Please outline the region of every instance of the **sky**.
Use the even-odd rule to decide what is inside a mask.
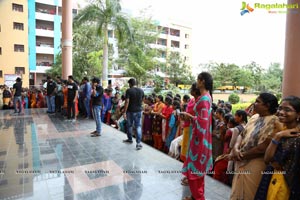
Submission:
[[[271,62],[279,62],[283,66],[284,58],[285,30],[285,26],[286,14],[271,14],[265,9],[254,8],[254,11],[241,16],[242,0],[121,0],[122,8],[130,9],[133,15],[137,15],[142,9],[151,7],[149,13],[155,18],[161,21],[166,20],[174,20],[189,24],[192,28],[192,61],[194,70],[199,69],[199,64],[205,64],[210,62],[227,63],[233,63],[241,66],[250,63],[254,61],[259,64],[264,68],[268,68]],[[286,3],[286,0],[247,0],[251,8],[256,3]]]

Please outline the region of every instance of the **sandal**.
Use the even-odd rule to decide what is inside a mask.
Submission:
[[[194,196],[188,196],[186,197],[185,197],[181,200],[196,200],[192,197]]]
[[[186,186],[190,185],[189,184],[188,181],[189,180],[185,177],[181,179],[181,185]]]

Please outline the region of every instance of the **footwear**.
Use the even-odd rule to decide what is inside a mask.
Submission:
[[[128,139],[122,141],[125,143],[131,143],[129,144],[133,143],[133,141]]]
[[[190,185],[189,184],[188,181],[189,180],[185,177],[181,179],[181,185],[186,186]]]
[[[97,131],[94,131],[90,133],[91,135],[96,134],[97,134]]]
[[[194,196],[186,196],[188,197],[184,197],[183,200],[196,200],[192,197]]]
[[[96,133],[91,135],[91,137],[97,137],[101,136],[101,134],[96,132]]]
[[[71,122],[76,122],[76,119],[72,119]]]
[[[137,150],[141,150],[143,146],[141,144],[137,144],[136,147]]]

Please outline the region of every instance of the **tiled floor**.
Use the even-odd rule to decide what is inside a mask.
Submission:
[[[91,138],[89,133],[95,130],[95,124],[93,120],[79,120],[75,122],[65,122],[59,114],[48,116],[45,109],[30,109],[25,111],[25,115],[11,115],[12,110],[0,111],[0,199],[49,200],[73,199],[126,200],[178,200],[189,194],[189,188],[180,185],[182,163],[175,160],[145,144],[142,150],[136,151],[135,144],[124,144],[121,140],[126,139],[126,135],[104,124],[102,137]],[[206,199],[217,200],[229,199],[230,188],[206,176]]]

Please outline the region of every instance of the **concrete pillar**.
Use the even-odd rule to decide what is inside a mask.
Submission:
[[[72,13],[72,4],[73,6],[72,0],[63,0],[62,3],[62,78],[66,80],[68,76],[73,74],[72,57],[72,22],[73,18]]]
[[[286,21],[286,28],[285,49],[284,68],[283,79],[283,83],[282,87],[283,97],[289,96],[290,95],[294,95],[300,97],[300,77],[299,79],[300,71],[300,54],[299,56],[300,48],[300,0],[288,0],[288,4],[298,4],[299,8],[297,9],[288,9]]]

